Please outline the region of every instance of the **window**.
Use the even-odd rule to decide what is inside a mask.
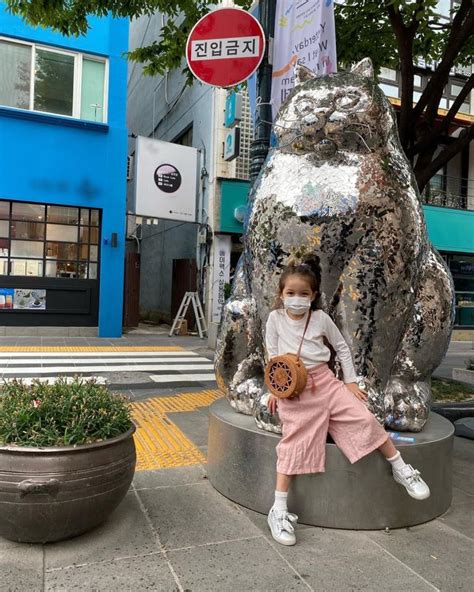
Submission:
[[[0,105],[22,109],[30,110],[100,122],[106,122],[107,60],[68,51],[0,38]]]
[[[73,207],[29,203],[11,202],[0,199],[0,275],[94,279],[98,277],[100,216],[99,210]]]

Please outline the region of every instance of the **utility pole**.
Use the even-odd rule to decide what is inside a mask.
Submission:
[[[257,72],[257,83],[256,85],[257,105],[255,117],[255,136],[250,149],[250,163],[249,170],[251,183],[254,183],[257,177],[269,150],[271,126],[272,116],[272,111],[270,103],[271,95],[272,73],[272,65],[269,60],[269,53],[272,49],[272,43],[274,35],[274,28],[276,9],[276,0],[260,0],[259,7],[259,20],[265,33],[266,45],[265,54]]]

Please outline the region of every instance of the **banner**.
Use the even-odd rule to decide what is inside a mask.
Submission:
[[[229,283],[230,275],[231,235],[222,235],[214,234],[214,252],[213,281],[212,292],[213,296],[212,315],[212,322],[219,323],[221,319],[222,310],[225,300],[225,284]]]
[[[334,0],[277,0],[274,43],[273,48],[272,109],[274,118],[279,109],[294,85],[294,67],[297,62],[307,67],[320,76],[337,71],[334,14]]]

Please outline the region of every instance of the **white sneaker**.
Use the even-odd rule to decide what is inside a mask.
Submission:
[[[419,471],[415,469],[407,463],[402,469],[398,470],[393,469],[393,476],[395,481],[405,487],[409,495],[413,498],[419,500],[427,499],[430,495],[430,491],[428,486],[421,477]]]
[[[296,541],[296,537],[294,533],[294,525],[298,521],[298,516],[287,511],[280,510],[276,507],[272,507],[268,516],[268,523],[273,537],[278,543],[289,546],[295,545]]]

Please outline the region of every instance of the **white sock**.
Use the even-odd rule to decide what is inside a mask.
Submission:
[[[390,458],[387,458],[387,461],[391,463],[393,469],[400,471],[406,464],[401,456],[400,452],[397,452],[397,454]]]
[[[275,499],[273,507],[275,507],[280,510],[285,511],[287,511],[287,506],[288,492],[275,491]]]

